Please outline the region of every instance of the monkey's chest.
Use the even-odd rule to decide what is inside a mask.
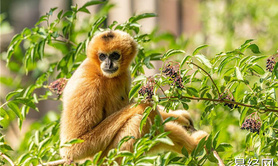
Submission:
[[[114,90],[114,92],[107,94],[104,107],[104,116],[106,117],[114,113],[115,112],[119,111],[129,103],[128,100],[128,96],[124,91],[120,91]]]

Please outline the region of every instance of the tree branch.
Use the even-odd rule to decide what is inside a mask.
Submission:
[[[218,166],[225,166],[224,162],[222,160],[218,154],[217,151],[216,152],[213,148],[212,151],[214,155],[214,156],[218,161]]]
[[[273,109],[265,107],[265,109],[263,109],[257,106],[241,103],[233,101],[222,99],[218,99],[202,98],[196,97],[182,96],[180,97],[176,96],[172,96],[170,97],[162,97],[158,98],[161,100],[168,99],[177,99],[184,98],[192,100],[201,100],[210,101],[222,103],[227,103],[243,106],[253,108],[260,110],[262,110],[270,112],[278,112],[278,110]]]
[[[63,164],[67,162],[66,160],[62,159],[60,160],[52,161],[47,163],[43,163],[37,166],[54,166]]]
[[[0,156],[1,156],[9,162],[11,166],[15,166],[15,165],[11,159],[6,155],[4,153],[0,152]]]

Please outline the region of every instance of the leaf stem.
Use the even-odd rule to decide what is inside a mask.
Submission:
[[[185,63],[191,64],[197,67],[203,71],[204,73],[205,71],[205,74],[209,77],[216,89],[218,94],[218,98],[221,99],[221,95],[219,90],[216,84],[209,73],[201,67],[193,62],[187,62]]]
[[[0,108],[2,108],[10,102],[7,101],[1,105]]]

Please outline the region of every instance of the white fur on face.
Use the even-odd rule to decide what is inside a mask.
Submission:
[[[112,64],[113,62],[113,66],[114,68],[118,67],[117,71],[116,71],[112,73],[107,72],[103,70],[105,67],[105,62],[101,62],[101,66],[100,64],[101,70],[104,76],[111,78],[112,78],[118,75],[120,70],[120,65],[119,60],[117,61],[113,61]]]

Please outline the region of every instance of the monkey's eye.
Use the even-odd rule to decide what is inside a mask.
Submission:
[[[114,52],[110,54],[110,59],[117,60],[120,58],[120,54],[116,52]]]
[[[102,62],[103,61],[106,59],[106,55],[102,53],[99,54],[99,58]]]

